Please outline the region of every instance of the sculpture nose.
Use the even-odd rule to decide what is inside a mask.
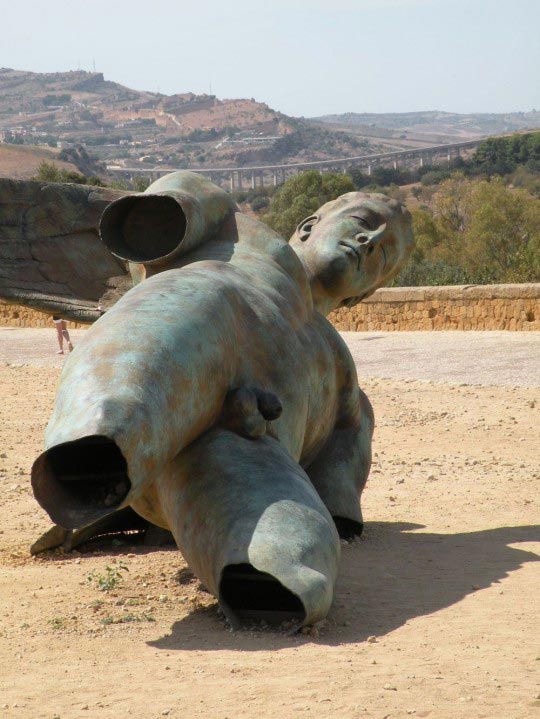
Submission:
[[[386,228],[386,224],[384,224],[372,232],[364,232],[356,236],[356,239],[361,247],[366,250],[368,254],[372,253],[377,245],[384,237]]]

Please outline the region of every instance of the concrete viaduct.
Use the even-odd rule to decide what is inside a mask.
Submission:
[[[211,181],[233,192],[268,185],[279,185],[292,175],[309,170],[340,172],[345,174],[355,167],[370,175],[374,168],[381,166],[393,168],[441,164],[458,157],[462,151],[475,149],[484,139],[471,141],[431,146],[420,148],[329,160],[285,164],[227,168],[184,168],[207,176]],[[146,176],[152,181],[179,168],[109,167],[107,171],[132,180],[137,176]]]

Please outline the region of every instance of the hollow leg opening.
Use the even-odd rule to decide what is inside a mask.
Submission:
[[[363,531],[363,522],[359,522],[352,519],[338,516],[333,516],[333,519],[340,538],[348,540],[357,536],[361,536]]]
[[[131,484],[128,476],[126,461],[116,443],[105,436],[93,435],[53,447],[42,454],[36,461],[32,469],[32,484],[37,501],[49,514],[53,521],[65,528],[72,529],[84,526],[116,510],[122,503],[130,490]]]
[[[270,624],[279,624],[287,620],[293,620],[299,624],[304,620],[305,612],[303,605],[299,598],[285,587],[274,577],[267,573],[259,571],[249,564],[226,565],[222,573],[219,594],[220,599],[240,623],[263,620]]]

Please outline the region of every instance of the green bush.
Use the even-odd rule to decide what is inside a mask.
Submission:
[[[54,163],[50,163],[43,160],[38,167],[38,171],[32,179],[47,182],[83,184],[87,185],[105,187],[105,183],[98,177],[94,175],[86,176],[82,174],[57,167]]]
[[[490,180],[472,180],[459,175],[454,175],[439,186],[433,195],[428,209],[412,209],[412,215],[416,246],[407,264],[393,281],[395,285],[483,284],[540,281],[540,202],[526,190],[507,188],[501,178]]]
[[[267,207],[268,207],[270,201],[267,197],[261,196],[257,196],[250,202],[250,206],[253,211],[258,211]]]
[[[352,180],[348,175],[329,173],[322,173],[312,170],[294,176],[290,178],[278,188],[271,200],[269,206],[269,212],[263,217],[264,221],[283,237],[288,238],[293,234],[298,224],[325,203],[355,189]]]

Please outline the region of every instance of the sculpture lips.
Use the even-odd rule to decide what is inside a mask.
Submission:
[[[361,267],[362,259],[362,253],[360,247],[356,246],[345,241],[340,241],[340,245],[353,251],[356,258],[357,270],[359,271]],[[350,253],[346,253],[351,257]]]

